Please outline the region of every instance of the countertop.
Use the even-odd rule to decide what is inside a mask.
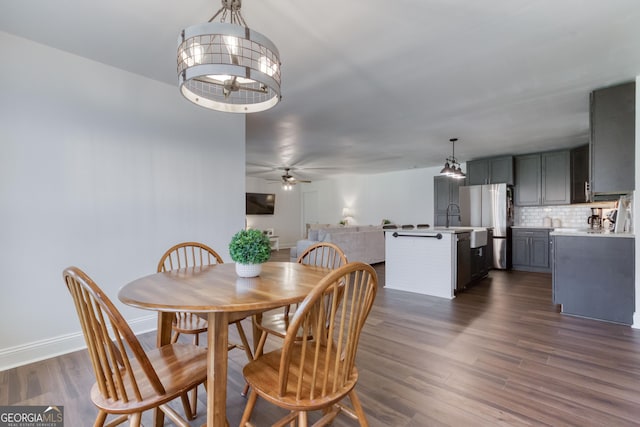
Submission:
[[[626,232],[616,233],[610,230],[604,229],[592,229],[586,228],[582,229],[574,228],[558,228],[551,231],[550,236],[573,236],[596,237],[626,238],[635,238],[634,233]]]
[[[513,229],[532,229],[549,230],[551,236],[577,236],[600,237],[629,238],[634,238],[635,236],[633,232],[616,233],[610,230],[606,229],[575,228],[569,227],[557,227],[535,226],[512,226]]]

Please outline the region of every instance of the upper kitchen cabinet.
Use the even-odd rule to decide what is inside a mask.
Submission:
[[[634,161],[635,153],[635,81],[592,91],[590,98],[591,141],[591,190],[594,194],[601,193],[628,193],[635,189]]]
[[[575,148],[570,151],[571,163],[571,203],[584,203],[589,201],[587,194],[589,179],[589,145],[587,144]]]
[[[535,206],[541,204],[541,160],[539,154],[531,154],[533,155],[515,156],[515,167],[516,171],[515,178],[515,198],[514,203],[518,206]]]
[[[567,149],[562,151],[549,152],[541,154],[541,164],[542,168],[541,172],[542,182],[542,205],[552,205],[571,204],[570,161],[570,153]]]
[[[467,177],[468,185],[474,185],[491,184],[504,183],[514,185],[513,162],[513,156],[503,156],[501,157],[491,158],[468,161],[466,165],[467,169]]]
[[[570,150],[564,150],[519,156],[515,157],[515,205],[523,206],[571,204],[570,165]]]

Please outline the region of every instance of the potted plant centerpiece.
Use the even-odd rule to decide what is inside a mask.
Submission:
[[[255,277],[259,275],[261,271],[262,263],[266,262],[270,257],[271,253],[271,244],[268,236],[260,230],[253,229],[243,230],[238,232],[233,236],[229,245],[229,251],[232,259],[236,264],[236,271],[239,277]]]

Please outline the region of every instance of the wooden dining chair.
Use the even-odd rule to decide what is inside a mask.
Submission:
[[[285,306],[283,310],[273,310],[269,312],[258,314],[253,316],[254,330],[260,333],[260,337],[254,352],[254,359],[262,353],[268,336],[272,335],[280,338],[284,338],[289,325],[291,316],[290,312],[291,306]],[[320,242],[310,246],[297,258],[297,262],[306,265],[311,265],[334,269],[346,264],[348,261],[346,256],[340,247],[330,242]],[[242,393],[245,397],[250,387],[246,384]],[[301,339],[300,330],[297,339]]]
[[[302,264],[318,266],[333,269],[338,268],[348,263],[347,257],[339,246],[329,242],[320,242],[310,246],[298,257],[297,262]],[[257,347],[254,353],[254,358],[263,351],[268,335],[273,335],[284,339],[290,322],[290,306],[286,306],[282,311],[273,311],[260,315],[254,316],[255,327],[261,334]]]
[[[118,416],[107,425],[114,426],[129,420],[130,426],[140,426],[142,412],[151,409],[159,409],[180,427],[189,427],[189,423],[167,404],[174,399],[181,397],[187,420],[195,418],[188,405],[187,392],[205,382],[207,377],[207,350],[192,344],[171,344],[146,352],[126,321],[111,301],[92,279],[77,267],[69,267],[63,271],[63,278],[73,298],[89,353],[96,380],[91,391],[91,399],[99,410],[94,426],[104,426],[108,415],[113,414]]]
[[[158,273],[182,268],[220,264],[224,262],[217,252],[208,246],[198,242],[184,242],[175,245],[167,250],[160,259],[157,268]],[[193,341],[195,345],[199,345],[199,335],[208,330],[208,323],[206,319],[194,313],[182,312],[176,312],[172,326],[173,332],[171,343],[177,342],[180,334],[189,334],[194,336]],[[230,323],[235,324],[242,344],[229,343],[229,350],[236,348],[244,350],[249,362],[253,359],[251,348],[241,323],[241,318]],[[191,392],[191,411],[196,415],[197,405],[197,388]]]
[[[300,305],[291,320],[282,348],[259,356],[244,367],[243,374],[251,389],[245,410],[239,426],[247,426],[258,397],[291,412],[274,425],[282,426],[297,419],[299,426],[307,426],[307,411],[322,410],[323,415],[313,426],[328,425],[342,411],[357,420],[362,427],[368,425],[364,411],[355,390],[358,377],[355,361],[360,334],[372,306],[377,290],[377,278],[375,270],[369,265],[361,262],[352,262],[332,271],[319,282]],[[339,402],[348,395],[353,407],[348,407]],[[304,331],[301,341],[297,339],[297,330]]]

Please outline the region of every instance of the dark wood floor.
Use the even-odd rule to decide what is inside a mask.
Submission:
[[[381,288],[362,336],[358,357],[360,380],[357,387],[371,426],[523,426],[538,425],[561,426],[640,426],[640,332],[624,326],[561,315],[551,301],[551,280],[549,274],[492,271],[489,277],[451,301]],[[96,413],[88,394],[93,378],[86,350],[6,371],[0,373],[0,405],[35,404],[64,404],[66,426],[91,426]],[[230,353],[228,414],[231,426],[238,424],[245,400],[239,395],[243,385],[241,373],[244,356],[239,350]],[[282,412],[259,400],[253,418],[258,426],[268,425]],[[200,426],[206,421],[202,391],[199,416],[191,425]],[[335,426],[352,426],[357,424],[345,417],[338,417]],[[141,337],[147,347],[154,345],[155,334],[146,334]],[[384,263],[375,267],[384,283]],[[274,259],[286,259],[288,250],[282,250]],[[145,414],[145,424],[149,424],[150,416]]]

